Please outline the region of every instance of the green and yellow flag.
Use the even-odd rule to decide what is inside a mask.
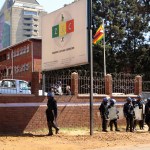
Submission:
[[[96,32],[94,36],[93,43],[95,44],[99,42],[104,36],[104,29],[103,25],[101,25]]]

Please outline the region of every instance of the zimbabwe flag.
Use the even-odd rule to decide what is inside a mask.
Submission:
[[[103,38],[104,34],[104,27],[101,25],[96,32],[94,36],[93,43],[96,44],[97,43]]]

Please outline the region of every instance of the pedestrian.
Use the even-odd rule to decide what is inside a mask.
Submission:
[[[71,95],[71,90],[70,85],[67,85],[66,88],[66,95]]]
[[[59,128],[58,128],[56,123],[57,115],[57,103],[55,99],[54,98],[54,93],[50,92],[48,92],[47,97],[48,101],[47,103],[47,107],[48,107],[46,111],[47,122],[49,131],[48,136],[52,136],[53,134],[52,127],[54,128],[56,132],[54,133],[58,134]]]
[[[123,108],[123,112],[126,119],[126,132],[128,132],[129,130],[130,127],[130,133],[131,132],[135,131],[134,130],[133,122],[134,112],[133,106],[131,102],[132,102],[132,100],[129,96],[126,100],[127,101],[124,105]]]
[[[99,108],[100,113],[102,122],[102,131],[104,132],[108,132],[107,130],[108,116],[108,112],[109,114],[108,109],[108,104],[107,106],[108,102],[108,99],[107,98],[103,98],[103,100]]]
[[[55,94],[58,95],[63,95],[62,86],[62,85],[61,81],[57,81],[57,82],[55,86]]]
[[[115,106],[116,100],[114,99],[110,99],[110,105],[108,107],[109,115],[110,123],[109,121],[110,131],[113,131],[113,124],[115,127],[115,131],[121,131],[118,129],[117,120],[118,119],[119,119],[118,113],[120,112],[117,110],[116,104]]]
[[[145,106],[145,122],[148,126],[148,130],[150,133],[150,96],[148,99],[147,97],[147,102]]]
[[[139,124],[140,129],[142,129],[143,131],[144,127],[144,115],[145,117],[144,112],[144,100],[143,102],[142,97],[143,96],[139,95],[137,97],[136,103],[141,111],[140,114],[141,112],[140,116],[141,115],[140,119],[136,122],[136,126],[138,121]]]

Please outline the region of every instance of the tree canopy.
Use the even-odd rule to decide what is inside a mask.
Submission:
[[[150,3],[149,0],[97,0],[93,0],[93,21],[92,19],[93,27],[93,35],[94,35],[99,26],[102,24],[102,20],[104,19],[105,24],[106,58],[107,69],[107,73],[114,72],[121,72],[140,73],[142,74],[148,72],[150,73],[150,59],[150,45],[149,47],[150,41],[149,42],[150,28],[149,16],[150,6],[149,8]],[[93,45],[94,59],[94,67],[96,70],[103,71],[103,43],[102,41],[97,44]]]

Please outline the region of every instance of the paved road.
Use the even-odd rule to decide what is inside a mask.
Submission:
[[[139,145],[129,146],[131,147],[127,146],[119,147],[108,148],[104,148],[92,149],[90,150],[150,150],[150,144],[142,144],[144,145]]]

